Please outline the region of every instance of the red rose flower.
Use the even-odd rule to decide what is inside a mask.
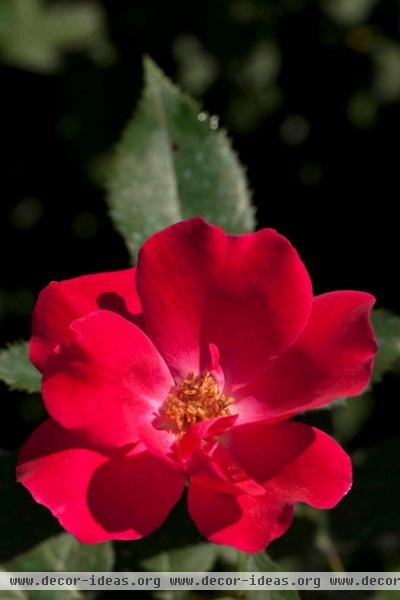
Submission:
[[[296,501],[320,508],[332,508],[351,487],[351,464],[348,456],[333,439],[315,428],[287,419],[305,410],[324,405],[339,397],[359,394],[369,381],[376,345],[368,317],[375,298],[366,293],[350,291],[333,292],[313,297],[310,280],[304,265],[288,241],[272,229],[233,237],[197,218],[178,223],[151,237],[142,247],[136,269],[81,277],[48,286],[41,294],[34,312],[30,354],[32,362],[43,372],[43,400],[51,418],[36,430],[21,451],[17,478],[29,489],[36,501],[48,507],[64,527],[82,542],[93,543],[111,539],[139,539],[159,527],[179,498],[188,480],[188,511],[201,533],[213,542],[227,544],[248,552],[257,552],[288,529]]]

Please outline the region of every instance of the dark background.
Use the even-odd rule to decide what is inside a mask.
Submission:
[[[274,227],[290,239],[308,266],[317,293],[335,289],[362,289],[376,294],[377,304],[400,312],[400,296],[397,271],[400,89],[399,3],[393,0],[347,2],[358,8],[350,14],[341,1],[321,2],[314,0],[202,0],[198,2],[102,0],[95,3],[75,1],[69,4],[92,6],[97,16],[89,37],[78,42],[57,42],[58,64],[29,64],[31,30],[16,42],[5,25],[0,27],[2,109],[0,113],[3,151],[0,251],[1,261],[0,300],[1,343],[29,337],[31,308],[38,293],[48,282],[91,272],[123,268],[128,264],[128,254],[107,217],[102,184],[111,150],[132,113],[142,85],[142,55],[147,52],[167,74],[198,99],[208,112],[218,114],[247,170],[257,211],[258,227]],[[348,446],[349,450],[369,449],[398,435],[399,381],[390,375],[376,388],[372,414]],[[10,393],[2,386],[2,417],[0,421],[0,448],[16,449],[42,417],[38,399]],[[386,566],[400,559],[398,536],[388,563],[382,550],[363,541],[351,559],[351,567]],[[11,40],[22,47],[18,59],[7,50]],[[44,9],[52,10],[53,2],[43,2]],[[385,511],[385,502],[380,498],[379,510]],[[324,415],[325,429],[332,427]]]

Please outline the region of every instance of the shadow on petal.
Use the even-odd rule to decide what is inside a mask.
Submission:
[[[184,483],[184,479],[181,474],[156,457],[146,452],[129,456],[113,458],[96,470],[89,485],[88,494],[88,506],[94,518],[105,530],[113,532],[132,530],[139,538],[149,534],[160,526],[181,495]]]

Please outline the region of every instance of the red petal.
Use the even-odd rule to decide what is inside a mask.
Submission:
[[[303,333],[292,347],[250,385],[238,392],[236,404],[230,408],[239,412],[239,421],[266,420],[275,420],[326,404],[340,397],[357,395],[366,387],[371,375],[373,360],[377,347],[369,320],[370,312],[375,300],[369,293],[342,291],[317,296],[314,300],[310,319]]]
[[[197,468],[199,460],[203,461],[203,456],[206,449],[207,451],[217,443],[215,439],[227,431],[232,428],[237,418],[237,415],[212,418],[202,421],[191,426],[176,446],[176,458],[187,473],[192,474],[193,468]]]
[[[196,373],[204,369],[208,361],[210,343],[219,348],[221,365],[228,383],[236,386],[249,382],[260,369],[264,368],[269,358],[281,353],[297,338],[307,322],[312,296],[310,280],[303,264],[287,240],[272,230],[263,230],[257,233],[238,236],[228,236],[220,229],[197,218],[178,223],[151,237],[140,250],[137,271],[137,283],[146,330],[172,369],[184,377],[191,371]]]
[[[270,482],[271,486],[279,496],[285,498],[289,503],[303,502],[320,509],[325,509],[334,507],[350,489],[352,484],[352,465],[349,457],[341,447],[330,437],[317,429],[313,428],[315,437],[312,443],[294,461],[290,463]],[[309,426],[299,423],[291,423],[299,432],[301,428],[309,428]],[[288,435],[295,435],[294,427]]]
[[[163,522],[182,494],[185,480],[182,474],[162,460],[146,451],[139,445],[140,451],[135,448],[128,456],[112,459],[97,470],[92,480],[88,495],[88,504],[94,516],[104,527],[108,531],[114,532],[129,531],[130,539],[146,536],[156,530]],[[128,539],[125,533],[123,539]]]
[[[222,437],[222,443],[246,472],[258,482],[264,482],[266,489],[288,503],[305,502],[319,508],[332,508],[347,493],[351,486],[351,462],[344,450],[331,438],[319,430],[298,422],[284,422],[271,425],[255,423],[235,427]]]
[[[215,471],[215,479],[211,479],[207,470],[191,478],[188,499],[190,513],[201,533],[216,543],[226,544],[247,552],[256,552],[261,550],[273,540],[283,534],[289,526],[292,518],[292,506],[297,502],[304,502],[318,508],[331,508],[347,493],[351,485],[351,464],[349,458],[336,442],[324,433],[307,425],[295,422],[286,422],[272,425],[257,423],[235,427],[221,437],[221,442],[229,451],[232,458],[228,459],[228,450],[224,455],[226,460],[218,461],[219,469]],[[241,477],[241,485],[246,484],[248,493],[242,495],[227,486],[227,475],[234,464],[240,466],[237,472]],[[264,486],[265,494],[259,495],[256,488],[250,490],[249,483],[251,478]],[[242,476],[247,472],[247,480]]]
[[[50,415],[67,429],[73,429],[85,434],[85,439],[95,444],[107,446],[120,446],[137,441],[140,427],[145,423],[151,423],[174,383],[168,368],[152,343],[140,329],[122,317],[110,311],[96,311],[88,316],[73,322],[71,326],[72,338],[68,343],[63,344],[49,357],[43,382],[43,398]]]
[[[220,445],[216,445],[210,452],[209,456],[203,453],[203,460],[197,464],[197,472],[191,478],[191,483],[201,484],[206,487],[232,494],[239,495],[245,494],[261,496],[265,494],[265,490],[263,486],[255,481],[243,468],[238,462],[233,459],[232,455],[228,452]],[[193,461],[192,470],[196,470],[195,462]]]
[[[41,292],[34,310],[32,336],[30,344],[30,359],[41,372],[50,353],[69,333],[69,326],[72,321],[99,309],[111,310],[134,322],[141,311],[140,304],[136,291],[135,274],[135,268],[125,270],[84,276],[60,282],[53,282]]]
[[[283,534],[288,528],[292,519],[292,508],[273,495],[267,493],[262,496],[241,495],[237,496],[221,492],[195,483],[191,483],[188,494],[188,506],[189,512],[200,532],[212,542],[231,546],[245,552],[257,552],[262,550],[272,541]]]
[[[52,420],[48,420],[37,429],[28,440],[21,450],[17,472],[17,480],[27,488],[38,503],[48,507],[64,528],[83,541],[94,543],[110,539],[110,535],[93,517],[87,505],[87,494],[91,478],[96,469],[107,461],[108,457],[95,450],[82,447],[82,443],[72,434],[63,429]]]
[[[112,539],[128,540],[141,538],[158,528],[181,495],[183,487],[183,477],[160,460],[135,448],[130,456],[110,458],[96,450],[84,448],[78,438],[49,420],[37,429],[22,449],[17,472],[18,479],[31,493],[37,502],[48,507],[64,528],[81,541],[87,543],[97,543]]]

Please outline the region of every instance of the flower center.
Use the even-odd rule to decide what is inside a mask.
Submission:
[[[218,386],[213,377],[208,371],[203,374],[195,376],[193,373],[189,373],[185,379],[168,395],[164,408],[164,415],[174,426],[179,434],[183,434],[190,426],[206,419],[221,416],[226,416],[230,414],[228,406],[233,402],[232,398],[225,395],[219,390]]]

